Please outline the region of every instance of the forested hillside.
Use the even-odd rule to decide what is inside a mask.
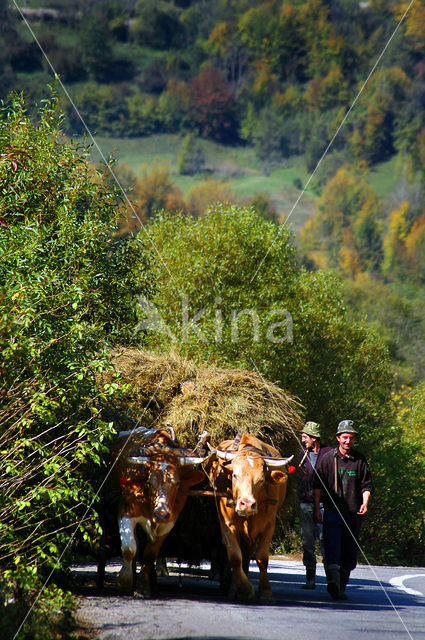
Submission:
[[[98,2],[49,0],[42,2],[26,0],[25,13],[41,45],[70,92],[88,126],[99,133],[127,136],[148,135],[155,132],[197,131],[200,135],[228,142],[254,144],[265,167],[296,154],[303,154],[308,168],[313,168],[396,26],[404,10],[405,2],[372,0],[364,3],[351,0],[270,0],[264,3],[257,0],[177,0],[173,2],[149,0],[119,0]],[[333,160],[339,164],[343,158],[373,164],[405,148],[419,161],[425,137],[422,101],[425,87],[423,61],[423,38],[424,2],[417,0],[386,52],[362,100],[335,141],[334,150],[341,153]],[[43,96],[43,74],[47,80],[50,69],[12,4],[2,0],[2,63],[0,84],[2,93],[13,87],[23,87],[33,96]],[[68,132],[82,131],[82,126],[71,105],[67,104]]]

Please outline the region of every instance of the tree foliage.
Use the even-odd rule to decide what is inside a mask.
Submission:
[[[270,379],[279,381],[282,386],[301,398],[309,414],[314,415],[331,429],[342,412],[356,413],[357,418],[366,421],[373,407],[379,415],[378,396],[367,390],[379,383],[384,398],[390,383],[384,350],[375,336],[356,323],[348,322],[336,279],[329,274],[310,274],[300,268],[287,232],[248,208],[217,204],[199,218],[162,215],[154,219],[148,230],[171,272],[158,265],[159,289],[154,301],[174,337],[178,348],[192,357],[215,360],[252,368],[256,366]],[[155,345],[175,344],[169,335],[152,333],[148,339]],[[183,323],[185,312],[188,320],[198,317],[195,323]],[[265,262],[253,277],[263,258]]]
[[[320,266],[339,268],[346,276],[353,277],[361,271],[373,272],[379,270],[383,255],[382,243],[383,215],[381,204],[373,190],[359,174],[346,168],[341,168],[328,182],[318,203],[318,214],[307,222],[301,233],[301,247],[308,257]]]
[[[63,142],[56,97],[48,101],[40,110],[37,123],[31,120],[20,97],[15,97],[2,108],[0,122],[0,340],[1,360],[0,459],[1,463],[0,532],[0,564],[5,592],[28,571],[33,572],[32,585],[18,609],[26,614],[36,595],[37,573],[65,562],[71,533],[84,528],[95,494],[96,482],[90,482],[88,468],[101,464],[112,428],[100,417],[102,405],[113,390],[98,387],[96,375],[107,365],[107,344],[128,340],[135,326],[135,302],[138,294],[148,295],[151,288],[146,251],[140,241],[113,240],[121,198],[99,172],[92,171],[87,160],[88,151]],[[37,606],[20,637],[43,637],[32,633]],[[18,612],[12,597],[4,612],[7,620]]]
[[[187,132],[226,141],[253,141],[252,121],[260,122],[255,139],[264,157],[267,139],[274,142],[271,152],[279,159],[303,153],[309,171],[313,169],[369,74],[372,62],[379,56],[408,5],[404,2],[378,3],[328,2],[324,0],[217,1],[212,8],[208,3],[189,0],[178,3],[148,0],[107,2],[94,5],[78,0],[70,7],[59,0],[56,17],[49,22],[32,24],[38,39],[56,70],[68,84],[84,119],[101,134],[126,136],[149,135],[153,132]],[[421,44],[423,1],[418,1],[410,9],[344,126],[333,144],[371,167],[404,148],[418,156],[417,139],[425,124],[423,105],[424,79]],[[34,95],[42,66],[51,73],[37,46],[20,37],[15,13],[3,3],[4,20],[0,20],[0,92],[13,85]],[[70,133],[80,132],[81,126],[70,110],[67,128]],[[271,126],[275,127],[276,137],[269,135]],[[132,58],[125,51],[131,46]]]
[[[224,141],[235,139],[235,106],[233,96],[226,80],[222,73],[212,68],[206,68],[196,77],[192,79],[190,87],[190,111],[193,122],[199,127],[201,135]]]

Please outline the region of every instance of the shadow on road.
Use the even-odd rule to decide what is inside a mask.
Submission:
[[[315,590],[308,591],[301,589],[304,579],[303,575],[291,573],[282,568],[282,572],[274,572],[269,576],[275,603],[266,607],[305,607],[312,610],[325,607],[334,610],[382,611],[406,605],[425,607],[424,598],[416,598],[399,591],[395,592],[389,583],[382,583],[382,589],[376,580],[352,577],[347,588],[348,601],[333,601],[326,590],[326,577],[318,576]],[[221,594],[218,581],[208,579],[208,570],[200,568],[185,568],[180,570],[176,568],[169,569],[171,575],[158,577],[156,596],[150,600],[156,601],[181,600],[203,602],[227,603],[235,608],[248,602],[230,600]],[[93,565],[81,566],[73,570],[73,590],[75,594],[87,597],[121,598],[143,600],[143,596],[136,591],[132,596],[123,596],[118,593],[116,586],[116,573],[119,568],[119,564],[106,574],[104,589],[100,591],[96,588],[96,574]],[[257,589],[258,583],[258,574],[250,571],[250,578]],[[253,607],[262,607],[266,606],[255,600],[248,603]]]

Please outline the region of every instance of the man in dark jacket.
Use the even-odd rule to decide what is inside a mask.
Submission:
[[[320,437],[320,425],[314,422],[307,422],[304,427],[301,438],[305,451],[304,455],[300,463],[302,474],[299,489],[299,517],[303,550],[303,563],[306,568],[306,582],[302,588],[307,589],[314,589],[316,578],[316,566],[315,543],[317,538],[324,562],[324,557],[322,533],[322,525],[314,520],[313,478],[315,473],[315,468],[319,463],[326,452],[332,451],[331,447],[321,447]]]
[[[371,474],[365,457],[353,448],[357,433],[351,420],[344,420],[339,423],[336,436],[339,446],[325,455],[317,466],[314,481],[315,518],[322,523],[322,515],[320,511],[320,502],[323,501],[324,510],[323,521],[323,535],[326,561],[327,589],[333,599],[346,599],[345,590],[351,571],[357,566],[358,543],[362,517],[367,513],[369,499],[373,488]]]

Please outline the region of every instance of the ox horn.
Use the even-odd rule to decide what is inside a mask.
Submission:
[[[167,422],[167,429],[169,430],[172,441],[174,444],[178,442],[177,441],[175,431],[171,424]]]
[[[222,451],[218,449],[217,449],[208,443],[207,444],[207,445],[211,452],[216,454],[218,458],[230,461],[235,457],[236,453],[231,453],[226,451]]]
[[[178,461],[181,466],[194,465],[200,464],[206,459],[202,457],[192,456],[182,456],[178,458]]]
[[[127,458],[127,462],[135,464],[145,464],[150,462],[151,461],[149,457],[145,456],[132,456]]]
[[[294,456],[293,455],[288,458],[265,458],[264,460],[267,465],[271,467],[282,467],[286,465],[292,460]]]
[[[218,458],[224,460],[228,461],[232,461],[236,455],[236,453],[231,453],[226,451],[222,451],[218,449],[215,450],[215,451]]]
[[[209,436],[209,434],[207,430],[204,430],[203,432],[198,435],[198,445],[205,445]]]

